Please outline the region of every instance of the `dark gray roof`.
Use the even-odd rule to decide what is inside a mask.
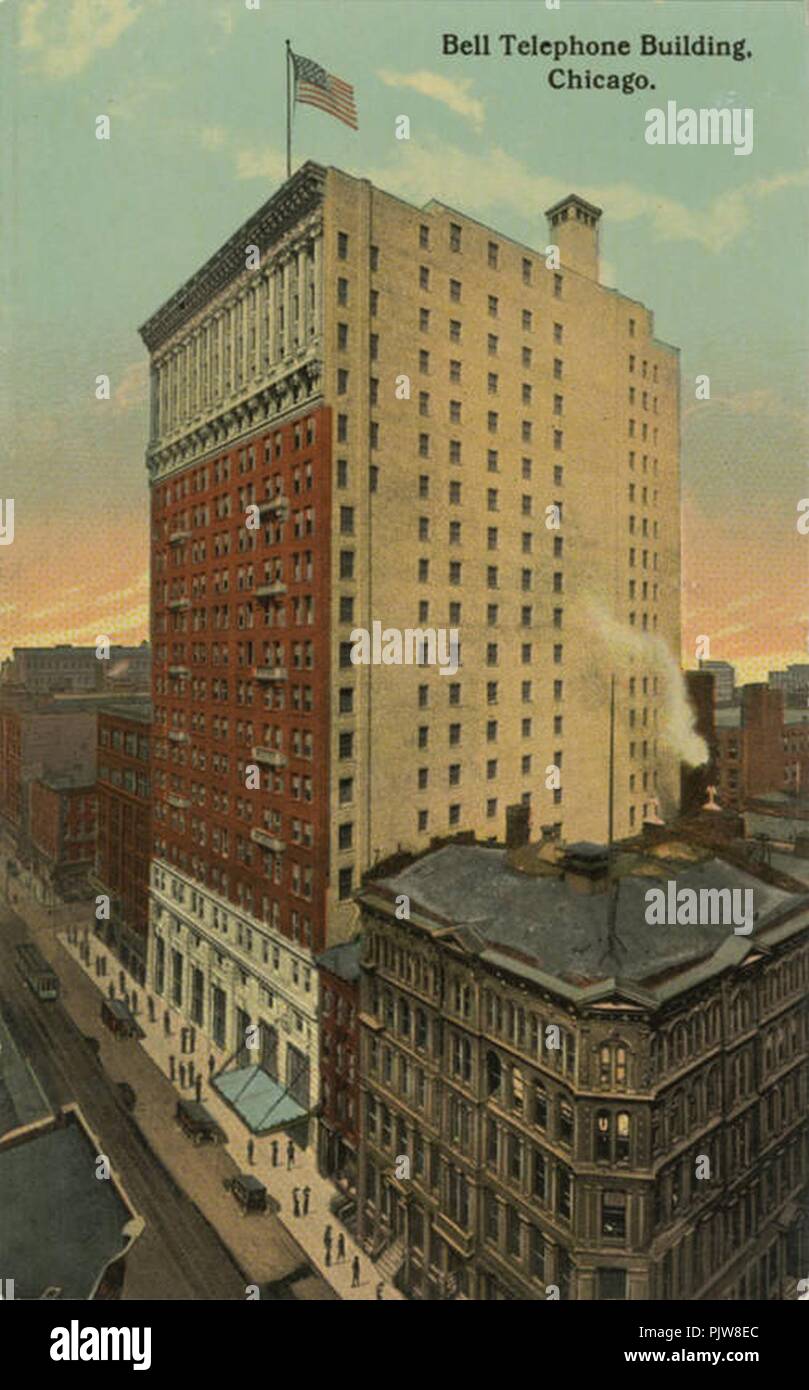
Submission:
[[[96,1150],[88,1134],[72,1116],[61,1126],[34,1132],[24,1141],[0,1145],[0,1189],[3,1201],[3,1218],[0,1224],[0,1267],[15,1279],[15,1297],[37,1300],[50,1285],[59,1289],[61,1299],[88,1300],[108,1262],[122,1251],[127,1242],[122,1230],[132,1215],[111,1181],[99,1181],[96,1176]]]
[[[133,699],[121,699],[111,703],[98,705],[98,713],[131,720],[143,723],[151,723],[153,714],[151,701],[142,697]]]
[[[89,777],[85,771],[51,775],[44,775],[38,779],[44,786],[56,791],[77,790],[93,791],[95,787],[95,778]]]
[[[616,866],[620,881],[616,929],[625,949],[612,960],[606,953],[609,892],[582,893],[552,870],[539,877],[518,872],[509,866],[505,850],[474,846],[449,845],[421,858],[396,875],[370,884],[359,897],[372,905],[375,892],[409,896],[411,920],[425,914],[434,930],[454,925],[463,926],[468,944],[471,930],[485,942],[484,959],[498,958],[518,973],[529,976],[538,972],[582,987],[620,975],[624,981],[645,982],[670,972],[678,973],[720,950],[728,938],[744,944],[752,938],[733,935],[731,926],[649,926],[645,919],[647,889],[675,880],[678,889],[752,889],[756,922],[802,898],[772,885],[706,851],[663,860],[640,853],[617,855]]]
[[[809,819],[805,816],[783,816],[745,812],[744,816],[745,828],[748,836],[765,836],[776,841],[791,842],[795,840],[796,836],[809,833]]]
[[[332,974],[348,983],[355,983],[360,976],[361,943],[359,939],[346,943],[340,943],[329,948],[317,957],[317,964]]]
[[[26,1062],[4,1020],[0,1014],[0,1137],[12,1130],[46,1117],[50,1112],[50,1107],[32,1072]]]

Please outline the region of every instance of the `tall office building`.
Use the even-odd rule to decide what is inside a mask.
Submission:
[[[598,282],[599,209],[572,195],[549,211],[550,252],[538,224],[536,251],[436,201],[417,208],[339,171],[308,162],[148,321],[140,331],[151,356],[152,617],[154,728],[153,925],[167,990],[229,1046],[246,1018],[283,1019],[293,1046],[315,1048],[311,994],[302,985],[311,953],[353,934],[360,874],[398,846],[415,850],[456,829],[503,840],[507,803],[530,802],[535,825],[551,824],[564,839],[603,839],[607,834],[610,676],[616,676],[614,831],[621,836],[677,800],[676,663],[679,651],[678,356],[654,337],[651,312]],[[351,664],[352,631],[458,629],[459,665],[454,675],[434,664]],[[271,1065],[283,1072],[275,1030]]]

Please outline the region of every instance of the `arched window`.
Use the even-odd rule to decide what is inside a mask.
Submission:
[[[611,1156],[611,1120],[608,1111],[600,1111],[596,1113],[595,1130],[595,1161],[609,1163]]]

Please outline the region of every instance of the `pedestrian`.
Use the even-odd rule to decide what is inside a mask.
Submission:
[[[343,1232],[339,1232],[337,1240],[337,1261],[341,1262],[345,1260],[346,1253],[345,1246],[345,1236]]]
[[[330,1250],[332,1243],[332,1228],[330,1224],[327,1224],[324,1229],[324,1234],[323,1238],[325,1249]]]
[[[293,1214],[296,1218],[300,1215],[299,1196],[300,1189],[296,1187],[292,1191],[293,1203]]]
[[[175,1079],[175,1069],[176,1061],[175,1057],[172,1053],[169,1057],[169,1078],[173,1083]]]
[[[295,1149],[294,1142],[290,1139],[287,1146],[287,1169],[291,1168],[294,1164],[295,1160]]]
[[[383,1301],[383,1296],[384,1282],[379,1282],[376,1287],[376,1301]]]
[[[252,1166],[254,1163],[254,1141],[252,1137],[248,1139],[247,1146],[247,1151],[248,1163]]]
[[[327,1267],[331,1267],[331,1246],[327,1246],[325,1250],[325,1263]]]
[[[209,1074],[209,1078],[211,1077],[214,1071],[215,1067],[215,1059],[213,1054],[209,1054],[208,1065]]]
[[[354,1255],[352,1262],[352,1288],[358,1287],[360,1282],[360,1261],[358,1255]]]
[[[202,1078],[198,1075],[195,1080],[196,1096],[196,1100],[198,1104],[201,1101],[202,1085]]]
[[[181,1088],[185,1088],[186,1084],[186,1068],[185,1063],[181,1062],[179,1065],[179,1070],[180,1084]]]
[[[272,1166],[275,1167],[278,1165],[279,1149],[279,1144],[277,1139],[272,1139],[271,1146]]]
[[[308,1215],[309,1207],[310,1192],[311,1190],[308,1185],[303,1188],[303,1214],[304,1216]]]

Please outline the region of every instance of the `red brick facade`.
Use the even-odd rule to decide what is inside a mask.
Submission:
[[[16,830],[20,830],[22,823],[22,751],[21,718],[17,711],[0,711],[0,814]]]
[[[194,465],[152,485],[152,621],[154,732],[152,763],[154,856],[183,871],[224,899],[316,950],[325,944],[329,740],[330,410],[320,407],[276,427],[265,427],[203,463]],[[246,787],[246,768],[259,765],[260,789]]]
[[[747,799],[773,792],[797,792],[809,786],[809,719],[804,723],[793,709],[785,712],[783,691],[760,684],[743,686],[740,723],[716,729],[719,760],[719,800],[725,807],[741,807]]]
[[[322,1172],[332,1177],[345,1179],[350,1187],[354,1185],[359,1134],[359,943],[343,943],[331,949],[318,961],[320,976],[320,1114],[319,1165]]]
[[[116,902],[107,927],[107,933],[121,960],[137,977],[144,978],[147,953],[149,860],[151,841],[151,794],[149,774],[150,744],[149,715],[138,718],[100,711],[98,722],[98,756],[97,765],[98,823],[96,873],[100,885]]]
[[[35,847],[49,862],[55,872],[91,865],[95,857],[96,831],[96,792],[94,786],[60,786],[56,783],[37,780],[31,783],[30,802],[31,838]]]

